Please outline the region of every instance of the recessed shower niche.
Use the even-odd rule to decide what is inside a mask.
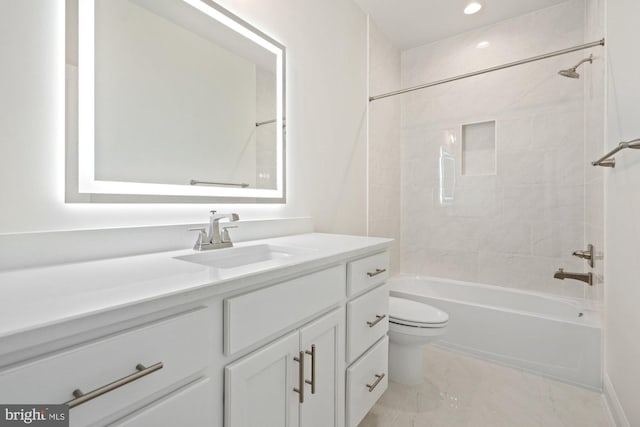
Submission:
[[[486,121],[477,123],[465,124],[462,125],[461,174],[469,176],[488,175],[496,175],[496,121]]]

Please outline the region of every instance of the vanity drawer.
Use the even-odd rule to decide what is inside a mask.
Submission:
[[[348,263],[348,295],[351,296],[382,283],[388,278],[389,272],[389,252],[385,252],[370,256]]]
[[[324,270],[235,297],[224,299],[224,344],[225,354],[232,354],[279,332],[284,332],[291,326],[339,303],[345,299],[345,267],[341,265]]]
[[[213,384],[209,377],[187,386],[173,393],[121,420],[111,425],[117,427],[138,427],[142,426],[165,427],[173,427],[177,426],[190,427],[215,426],[215,420],[214,407],[211,403],[213,399]]]
[[[212,358],[213,336],[211,320],[204,308],[173,317],[103,339],[86,344],[7,370],[0,372],[0,402],[21,404],[30,403],[63,403],[74,399],[73,391],[79,389],[85,393],[98,389],[115,381],[127,377],[127,383],[70,409],[71,427],[99,425],[101,419],[130,407],[139,401],[155,394],[165,393],[178,382],[196,375],[206,367]],[[141,364],[148,368],[162,362],[162,368],[136,378],[130,376],[138,372],[137,365]]]
[[[381,340],[361,358],[347,369],[346,391],[347,423],[347,427],[356,427],[387,388],[388,382],[388,336]]]
[[[347,304],[347,362],[350,363],[357,358],[380,338],[386,334],[388,329],[389,289],[387,285],[383,285],[355,299]]]

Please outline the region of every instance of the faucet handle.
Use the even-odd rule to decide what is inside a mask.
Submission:
[[[572,253],[572,255],[582,259],[585,259],[590,267],[593,268],[594,266],[594,260],[595,256],[594,247],[592,244],[588,244],[587,249],[588,250],[577,250]]]
[[[207,238],[206,229],[204,228],[199,227],[197,228],[189,228],[188,231],[198,231],[199,233],[198,237],[194,246],[194,249],[199,250],[201,249],[202,245],[203,245],[207,242]]]
[[[226,226],[222,227],[223,232],[222,234],[221,241],[224,243],[231,243],[230,235],[229,234],[228,229],[233,228],[237,228],[239,227],[234,225],[232,226]]]

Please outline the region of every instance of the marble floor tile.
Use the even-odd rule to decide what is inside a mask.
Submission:
[[[428,346],[423,349],[424,383],[414,386],[406,386],[391,382],[388,389],[358,427],[610,427],[602,399],[599,393],[502,366]]]

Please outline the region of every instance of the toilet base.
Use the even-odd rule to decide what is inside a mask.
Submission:
[[[407,385],[417,385],[423,382],[422,345],[403,345],[390,341],[389,346],[389,377],[391,381]]]

